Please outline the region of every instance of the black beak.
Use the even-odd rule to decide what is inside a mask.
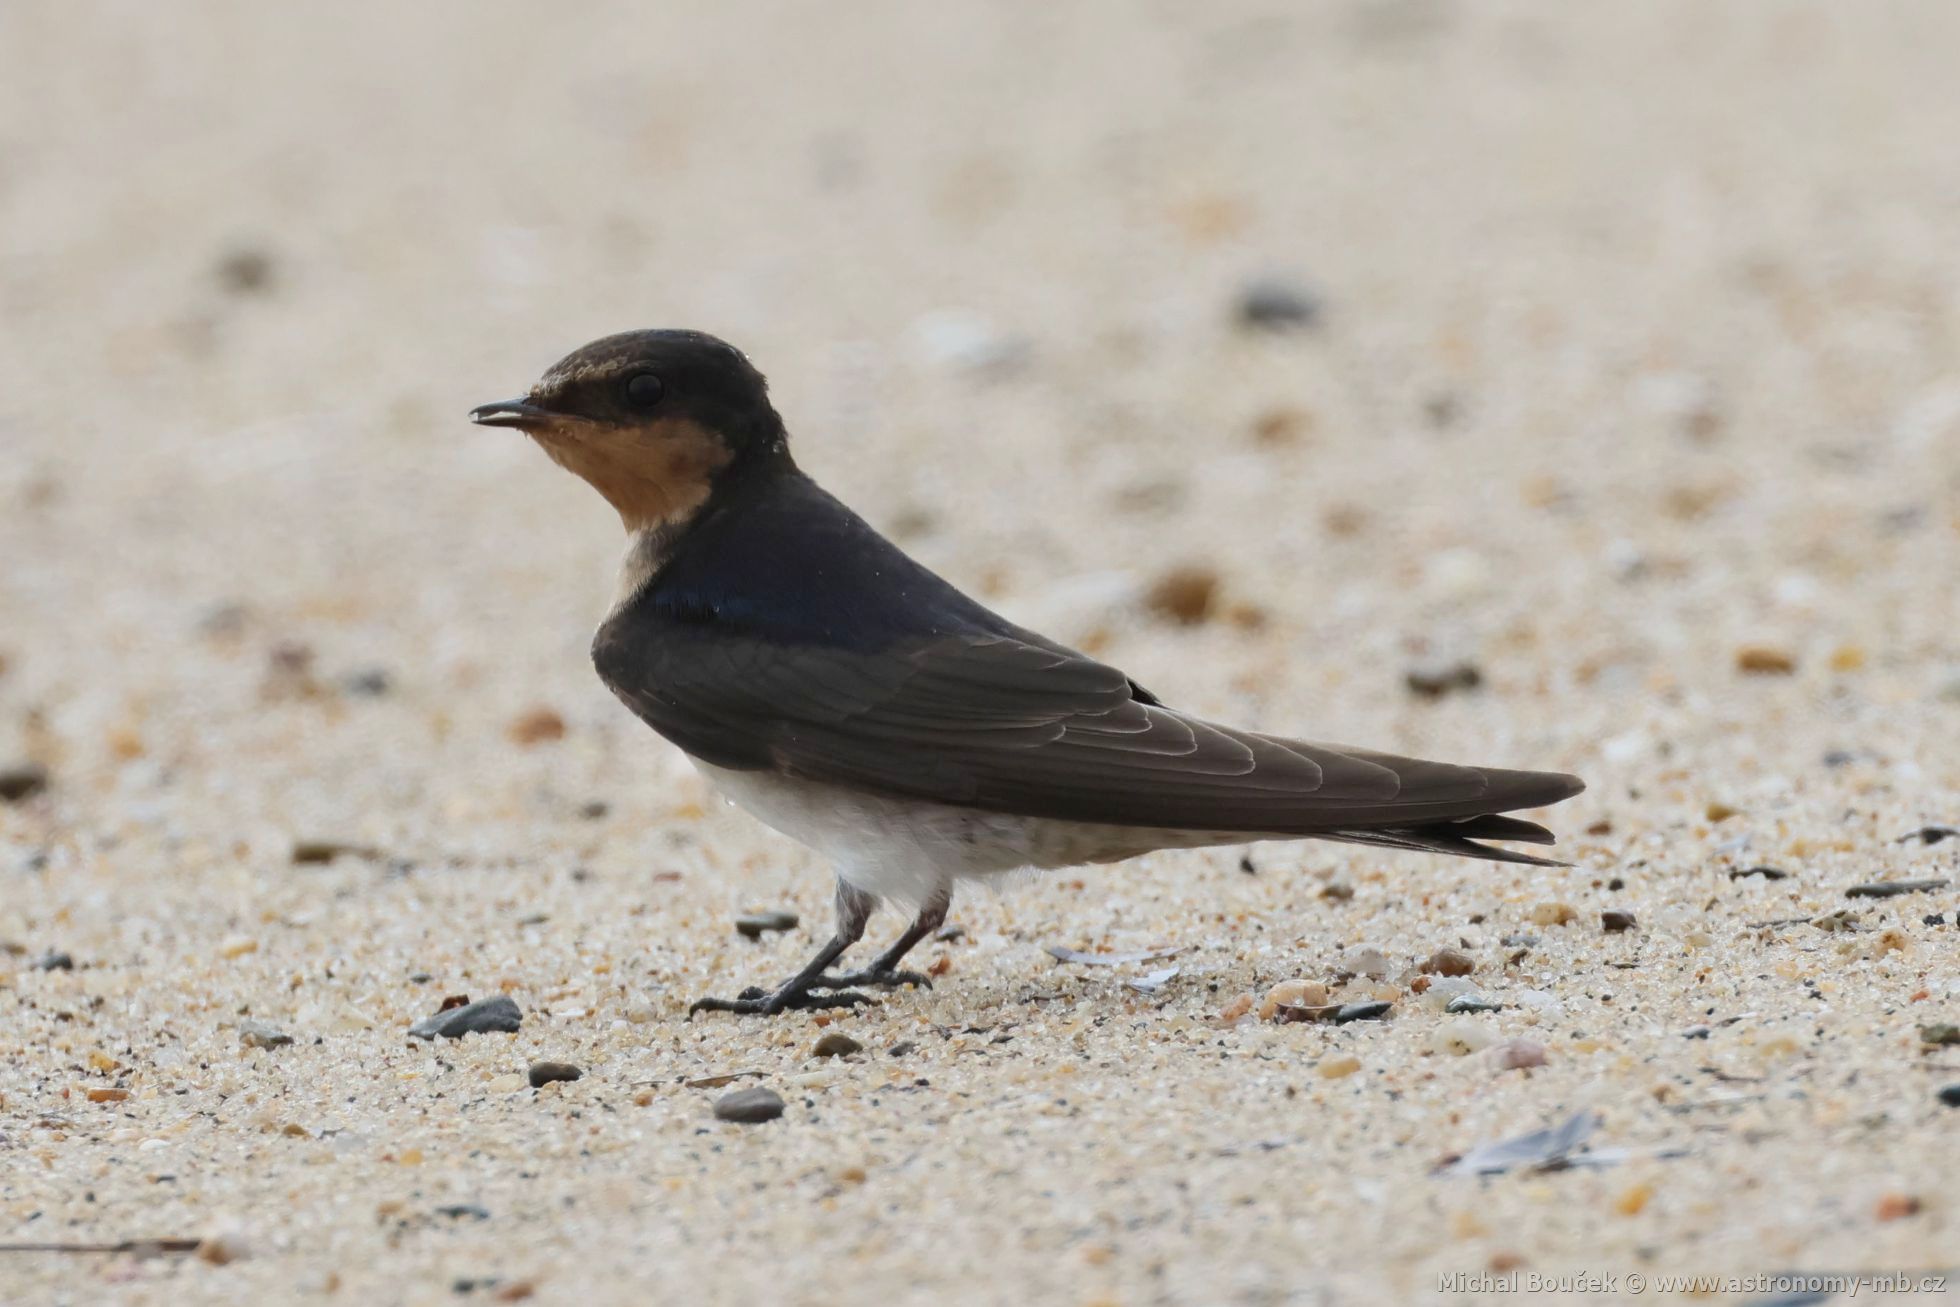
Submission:
[[[524,400],[511,400],[482,405],[470,411],[470,417],[473,423],[483,425],[522,428],[541,423],[550,416],[547,411]]]

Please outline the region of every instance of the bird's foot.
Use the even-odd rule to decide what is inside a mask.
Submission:
[[[906,970],[872,968],[860,971],[836,975],[826,974],[813,981],[811,987],[829,990],[846,990],[856,986],[891,989],[909,984],[924,989],[932,989],[932,983],[929,977],[919,972]]]
[[[767,1016],[790,1010],[807,1010],[853,1006],[871,1002],[870,996],[845,989],[840,992],[816,994],[809,991],[818,984],[827,989],[833,988],[821,980],[799,987],[792,982],[772,991],[752,986],[733,999],[706,997],[697,1000],[689,1007],[689,1020],[698,1012],[713,1011]]]

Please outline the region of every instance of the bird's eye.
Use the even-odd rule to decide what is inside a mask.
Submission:
[[[658,404],[664,393],[664,385],[658,376],[650,372],[639,372],[632,375],[625,384],[625,392],[628,400],[635,407],[642,410],[650,410]]]

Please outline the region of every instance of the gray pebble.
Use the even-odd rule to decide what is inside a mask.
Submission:
[[[1339,1007],[1332,1016],[1335,1024],[1345,1024],[1356,1021],[1371,1020],[1378,1020],[1388,1015],[1394,1005],[1390,1001],[1371,1001],[1345,1004]]]
[[[1464,994],[1451,999],[1444,1009],[1447,1014],[1471,1014],[1501,1011],[1504,1005],[1474,995]]]
[[[1951,882],[1945,878],[1927,878],[1922,879],[1879,882],[1857,885],[1846,891],[1847,897],[1887,898],[1911,893],[1929,891],[1943,888]]]
[[[1302,330],[1316,325],[1321,317],[1322,306],[1318,297],[1297,281],[1276,275],[1266,275],[1248,281],[1240,288],[1234,315],[1241,326],[1253,329],[1273,331]]]
[[[479,1221],[488,1220],[491,1212],[478,1204],[460,1203],[441,1206],[435,1209],[437,1215],[454,1219],[469,1218]]]
[[[249,1047],[268,1049],[292,1045],[295,1041],[291,1035],[270,1025],[254,1021],[244,1021],[238,1028],[241,1043]]]
[[[1438,698],[1455,691],[1471,691],[1480,688],[1484,678],[1479,668],[1468,662],[1458,661],[1447,663],[1429,663],[1415,666],[1405,672],[1405,685],[1412,693],[1424,698]]]
[[[729,1092],[716,1101],[713,1111],[716,1117],[721,1120],[742,1123],[760,1123],[774,1120],[782,1116],[785,1108],[784,1100],[774,1092],[765,1088],[756,1087]]]
[[[415,1024],[409,1031],[410,1036],[426,1039],[445,1038],[458,1038],[466,1034],[494,1032],[513,1033],[519,1030],[521,1023],[521,1012],[515,1001],[507,995],[499,995],[434,1014]]]
[[[1940,1089],[1938,1096],[1941,1102],[1947,1106],[1960,1108],[1960,1082]]]
[[[33,965],[34,970],[47,971],[74,971],[74,961],[69,953],[61,951],[54,951],[37,960]]]
[[[825,1034],[816,1043],[813,1050],[815,1056],[825,1058],[846,1056],[863,1051],[863,1044],[843,1032],[833,1031]]]
[[[357,670],[346,675],[341,682],[343,690],[348,694],[360,697],[381,697],[389,694],[392,688],[392,678],[385,668],[371,667]]]
[[[1746,869],[1732,870],[1728,873],[1731,880],[1737,880],[1753,876],[1759,876],[1766,880],[1777,881],[1789,878],[1790,872],[1771,866],[1755,866]]]
[[[1608,910],[1601,913],[1601,922],[1603,930],[1607,933],[1623,933],[1632,929],[1636,924],[1636,917],[1632,912],[1621,910]]]
[[[798,914],[788,911],[776,910],[746,914],[736,919],[735,928],[738,933],[751,940],[759,939],[765,932],[782,932],[795,929],[801,923]]]
[[[554,1082],[568,1082],[580,1080],[584,1074],[581,1068],[569,1063],[550,1061],[541,1061],[531,1065],[527,1073],[529,1084],[534,1088],[540,1088],[546,1084]]]

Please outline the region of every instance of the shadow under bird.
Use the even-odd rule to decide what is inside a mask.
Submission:
[[[1441,763],[1227,727],[1176,711],[1119,670],[1003,619],[912,559],[798,469],[762,376],[736,348],[697,331],[642,330],[596,340],[554,365],[523,398],[473,409],[474,423],[518,428],[613,504],[630,535],[617,600],[593,641],[595,667],[615,694],[741,808],[835,862],[836,932],[801,971],[776,987],[699,1000],[692,1009],[764,1014],[865,1002],[861,988],[927,982],[898,964],[942,923],[958,882],[1025,869],[1112,862],[1156,850],[1311,837],[1512,862],[1546,861],[1479,841],[1554,842],[1546,828],[1502,813],[1556,803],[1584,788],[1576,776]],[[867,969],[830,973],[886,898],[915,909],[914,921]]]

